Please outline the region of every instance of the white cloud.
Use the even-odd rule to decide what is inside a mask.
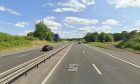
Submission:
[[[112,28],[113,27],[107,26],[100,26],[102,27],[98,27],[96,28],[96,32],[102,33],[100,32],[110,33]]]
[[[48,3],[43,4],[42,6],[44,7],[49,6],[53,6],[55,4],[51,3],[48,2]]]
[[[77,12],[81,11],[86,8],[86,6],[78,1],[79,0],[70,0],[69,2],[65,3],[60,3],[62,2],[58,3],[59,7],[60,5],[61,7],[54,10],[54,12],[69,12],[67,11]]]
[[[92,25],[98,23],[98,20],[90,19],[81,18],[75,17],[65,17],[64,21],[66,24],[73,25]]]
[[[0,11],[6,11],[6,8],[2,6],[0,6]]]
[[[118,21],[114,19],[107,19],[106,21],[102,23],[102,24],[110,26],[115,26],[119,24],[119,21]]]
[[[68,23],[63,23],[63,27],[64,26],[68,28],[75,28],[75,26],[67,24]]]
[[[68,32],[70,31],[60,31],[59,34],[61,38],[71,38],[75,37],[74,32],[72,31]]]
[[[95,5],[95,0],[81,0],[83,3],[90,6],[91,5]]]
[[[112,4],[116,6],[114,7],[118,9],[119,8],[133,7],[140,7],[140,0],[107,0],[109,4]]]
[[[21,14],[11,9],[7,9],[7,11],[14,15],[21,16]]]
[[[23,32],[18,35],[24,36],[28,34],[29,32],[33,32],[31,31],[27,30]]]
[[[135,26],[140,26],[140,20],[138,20],[135,22]]]
[[[67,31],[63,31],[60,33],[65,34],[69,34],[71,33]]]
[[[3,7],[5,6],[0,6],[0,11],[4,12],[8,12],[12,14],[17,16],[21,16],[21,14],[16,11],[9,8]]]
[[[80,28],[77,30],[85,33],[92,32],[100,32],[98,33],[104,32],[108,33],[111,32],[112,27],[108,26],[94,27],[96,26],[86,26],[88,27]]]
[[[95,0],[69,0],[69,1],[65,3],[59,2],[58,5],[59,7],[52,11],[57,12],[79,12],[84,10],[87,6],[94,5],[95,4]]]
[[[22,28],[29,25],[29,23],[27,22],[18,22],[14,25],[17,27]]]
[[[49,17],[47,17],[42,20],[37,20],[37,23],[41,21],[45,22],[43,23],[46,24],[51,30],[55,30],[55,31],[60,29],[62,27],[61,23],[59,23],[55,21],[55,17],[51,16]]]
[[[95,29],[94,25],[93,27],[86,26],[88,27],[80,28],[78,29],[79,31],[87,33],[90,32],[95,32],[93,30]]]

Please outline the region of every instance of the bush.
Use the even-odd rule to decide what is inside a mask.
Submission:
[[[30,36],[25,36],[23,37],[25,40],[34,41],[34,40],[38,40],[40,39]]]
[[[118,47],[123,48],[132,48],[138,50],[140,50],[140,36],[136,36],[134,37],[129,39],[122,42],[118,45]]]

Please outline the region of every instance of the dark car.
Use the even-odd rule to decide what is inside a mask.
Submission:
[[[45,45],[44,47],[43,45],[42,51],[46,51],[53,50],[53,47],[49,45]]]
[[[78,42],[78,44],[81,44],[81,42]]]

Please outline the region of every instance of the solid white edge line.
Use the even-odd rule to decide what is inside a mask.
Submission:
[[[49,73],[45,78],[41,84],[46,84],[47,81],[53,73],[57,67],[61,62],[68,52],[71,48],[73,44],[72,44],[63,56],[57,63]]]
[[[101,71],[97,68],[95,64],[92,64],[94,68],[95,68],[99,75],[102,75]]]
[[[112,55],[104,52],[98,49],[91,47],[89,48],[91,48],[96,50],[109,56],[121,61],[133,66],[138,67],[136,68],[140,68],[140,66],[139,66],[135,64],[122,59]],[[88,47],[90,46],[86,46]]]

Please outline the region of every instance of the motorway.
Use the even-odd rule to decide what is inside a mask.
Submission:
[[[103,51],[99,50],[95,47],[92,47],[88,45],[82,44],[77,44],[75,42],[69,51],[64,57],[58,65],[59,66],[55,67],[49,76],[46,76],[46,77],[42,83],[43,84],[140,84],[140,66],[139,66],[136,64],[125,60],[129,60],[129,58],[125,59],[122,59],[113,55],[107,53]],[[140,57],[136,57],[137,59],[139,58],[140,61]],[[134,58],[136,56],[130,56]],[[128,56],[129,57],[130,55],[126,53]],[[124,53],[126,52],[121,52]],[[119,57],[119,52],[118,55]]]
[[[7,55],[0,57],[0,73],[1,73],[15,67],[28,61],[32,60],[32,59],[42,55],[49,52],[50,51],[43,52],[42,53],[41,48],[36,48],[38,49],[35,49],[27,51],[23,52],[25,51],[18,53]],[[54,45],[54,49],[56,49],[62,46],[64,44],[60,43],[57,43],[59,44]]]

